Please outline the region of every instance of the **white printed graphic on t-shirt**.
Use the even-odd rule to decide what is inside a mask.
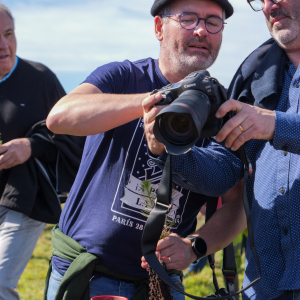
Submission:
[[[152,183],[152,187],[156,190],[158,187],[162,175],[162,171],[149,157],[147,151],[147,145],[144,134],[143,123],[143,119],[141,118],[138,123],[130,144],[125,160],[119,183],[112,206],[112,211],[132,219],[135,219],[141,222],[145,222],[146,218],[142,216],[141,211],[147,209],[144,203],[145,202],[145,198],[142,193],[141,188],[141,182],[144,180],[150,180]],[[177,228],[181,221],[185,206],[190,192],[177,186],[173,186],[172,203],[172,208],[168,215],[168,219],[175,224],[172,228]],[[131,170],[129,177],[124,187],[121,183],[126,175],[126,170]],[[137,146],[137,139],[139,139],[139,143],[138,149],[133,149],[133,144]],[[118,199],[118,194],[122,191],[122,196]]]

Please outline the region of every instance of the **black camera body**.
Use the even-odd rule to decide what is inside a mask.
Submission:
[[[205,298],[208,298],[206,299],[218,298],[227,296],[229,297],[225,300],[235,300],[235,298],[231,296],[229,292],[226,289],[222,288],[217,291],[219,292],[216,292],[216,294],[211,295]]]
[[[154,128],[154,134],[157,140],[164,144],[167,152],[173,155],[179,155],[188,152],[196,142],[200,138],[210,137],[215,136],[223,124],[223,119],[216,118],[215,114],[219,107],[227,100],[226,89],[219,83],[217,79],[210,77],[209,71],[201,70],[190,74],[181,81],[177,83],[168,85],[158,90],[153,91],[152,93],[158,93],[162,94],[163,99],[155,105],[170,105],[163,109],[156,117]]]

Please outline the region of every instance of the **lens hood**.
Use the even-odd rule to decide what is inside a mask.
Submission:
[[[206,94],[198,90],[189,90],[184,92],[174,101],[168,106],[163,109],[156,117],[156,118],[153,130],[156,139],[165,145],[167,153],[174,155],[180,155],[189,151],[194,145],[199,138],[201,133],[201,130],[206,122],[210,109],[210,101]],[[173,123],[177,121],[177,124]]]

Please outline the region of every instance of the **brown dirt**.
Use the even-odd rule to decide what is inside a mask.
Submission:
[[[150,290],[149,296],[149,300],[173,300],[173,296],[171,294],[169,286],[163,281],[161,280],[151,267],[149,267],[149,272],[150,282],[149,286]],[[166,270],[166,266],[164,262],[160,260],[160,262],[165,270]]]

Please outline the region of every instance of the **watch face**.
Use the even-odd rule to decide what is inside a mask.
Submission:
[[[205,256],[207,251],[207,247],[206,243],[202,238],[198,237],[194,239],[193,245],[195,249],[199,254],[199,255],[195,254],[198,256],[203,257],[201,256]]]

